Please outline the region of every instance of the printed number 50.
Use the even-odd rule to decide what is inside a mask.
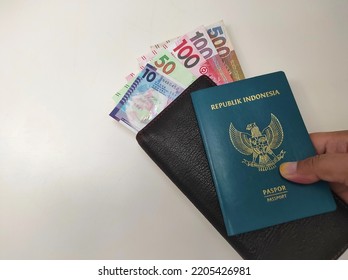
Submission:
[[[163,56],[159,58],[159,60],[154,63],[157,68],[162,68],[163,66],[162,72],[168,75],[173,72],[176,66],[175,62],[171,61],[170,61],[166,63],[166,60],[169,60],[169,57],[167,55],[163,55]]]

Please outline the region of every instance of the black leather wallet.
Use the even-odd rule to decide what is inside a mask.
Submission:
[[[218,200],[200,134],[191,100],[190,93],[200,89],[216,86],[207,76],[201,76],[151,122],[137,134],[137,140],[140,145],[150,157],[166,174],[238,253],[245,259],[337,259],[348,248],[348,206],[336,196],[337,211],[294,221],[234,236],[227,236]]]

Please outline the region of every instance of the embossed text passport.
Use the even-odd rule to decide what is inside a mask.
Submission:
[[[191,96],[209,164],[217,191],[219,201],[228,235],[234,235],[259,229],[278,224],[327,212],[333,211],[337,208],[327,182],[320,182],[305,186],[290,182],[282,178],[279,172],[279,166],[282,162],[299,160],[316,154],[286,77],[282,71],[268,74],[194,92]]]

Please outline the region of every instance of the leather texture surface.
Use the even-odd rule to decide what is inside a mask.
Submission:
[[[197,90],[215,86],[215,83],[205,76],[201,76],[151,122],[137,134],[137,140],[139,144],[150,157],[197,208],[236,251],[245,259],[337,259],[348,248],[348,206],[336,197],[337,211],[302,219],[230,237],[227,235],[219,204],[199,130],[191,100],[190,93]]]

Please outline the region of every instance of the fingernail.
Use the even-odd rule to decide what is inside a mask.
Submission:
[[[297,162],[287,162],[280,165],[280,172],[282,176],[286,177],[291,176],[295,174],[296,174],[297,166]]]

